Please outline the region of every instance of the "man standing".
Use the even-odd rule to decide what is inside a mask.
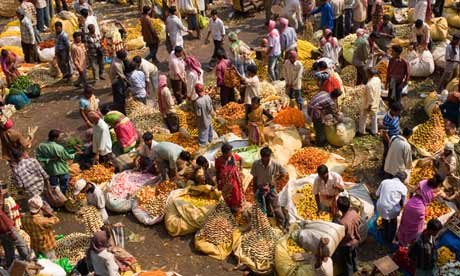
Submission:
[[[281,55],[281,49],[280,36],[278,31],[275,27],[277,22],[270,20],[266,24],[268,31],[267,39],[268,39],[267,49],[268,57],[268,73],[271,81],[275,81],[279,79],[278,62]]]
[[[409,256],[411,260],[415,263],[415,269],[416,267],[415,275],[432,276],[436,275],[436,257],[435,238],[439,232],[443,227],[441,222],[435,218],[429,221],[425,230],[421,233],[413,244],[409,248]]]
[[[31,246],[35,253],[37,254],[41,253],[51,260],[56,259],[55,249],[56,247],[56,241],[53,227],[59,222],[59,218],[53,214],[50,208],[46,208],[46,207],[40,196],[35,196],[29,200],[28,203],[30,213],[25,215],[22,220],[24,230],[29,234],[31,241]]]
[[[181,46],[176,46],[173,52],[171,52],[169,59],[169,71],[172,88],[174,95],[176,98],[176,103],[179,104],[186,98],[187,90],[185,76],[185,65],[184,58],[185,54]]]
[[[155,29],[152,22],[152,18],[150,17],[151,9],[149,6],[144,6],[143,9],[142,15],[140,20],[141,26],[142,35],[145,42],[150,51],[147,57],[145,58],[146,60],[151,59],[154,64],[160,64],[156,56],[160,41],[156,30]]]
[[[412,155],[411,146],[408,141],[408,140],[412,134],[412,130],[408,128],[403,128],[403,135],[396,135],[391,137],[390,142],[388,153],[385,160],[384,170],[387,177],[394,177],[398,172],[405,171],[410,171],[412,167]]]
[[[141,56],[136,56],[132,59],[138,66],[140,70],[144,73],[146,82],[146,87],[147,93],[153,100],[154,107],[158,105],[158,68],[152,63],[147,60],[140,57]]]
[[[308,105],[307,111],[313,122],[314,127],[316,136],[315,137],[315,142],[317,146],[324,146],[326,143],[326,138],[324,130],[325,124],[326,121],[332,119],[332,121],[338,122],[340,118],[336,102],[337,98],[341,95],[341,90],[336,89],[331,93],[323,91],[318,93],[313,97]]]
[[[375,40],[378,36],[374,32],[370,34],[368,39],[363,38],[364,32],[361,28],[356,31],[358,38],[354,44],[357,45],[355,50],[353,54],[352,64],[356,66],[357,70],[357,80],[356,84],[358,85],[362,84],[366,84],[368,80],[367,71],[370,62],[374,58],[373,53],[373,48],[376,48]]]
[[[357,136],[361,136],[366,134],[366,124],[368,117],[370,117],[371,125],[371,135],[376,136],[378,131],[377,117],[377,113],[379,109],[381,97],[381,90],[382,84],[380,79],[378,75],[378,71],[376,69],[372,68],[368,70],[368,74],[370,78],[367,83],[365,88],[365,92],[362,103]]]
[[[183,41],[182,32],[186,32],[187,28],[183,25],[181,19],[176,15],[177,11],[175,6],[169,8],[169,15],[166,20],[166,30],[169,36],[171,44],[172,49],[173,49],[177,46],[183,47],[184,43]]]
[[[317,175],[314,181],[313,188],[313,195],[314,195],[318,210],[318,213],[326,208],[330,208],[333,217],[337,212],[336,202],[339,194],[344,191],[344,183],[342,177],[337,173],[333,172],[329,172],[328,167],[323,164],[317,168]]]
[[[60,130],[54,129],[49,132],[48,137],[48,141],[42,143],[37,147],[36,152],[37,158],[44,166],[45,170],[50,177],[49,179],[51,186],[55,187],[59,185],[61,192],[65,194],[70,177],[69,176],[69,172],[68,161],[72,161],[76,156],[73,154],[69,154],[62,145],[58,144],[57,142],[62,139],[63,134]]]
[[[89,15],[89,10],[87,9],[81,9],[80,12],[81,16],[83,21],[82,28],[83,33],[88,34],[89,32],[89,25],[94,25],[95,29],[95,32],[98,37],[101,37],[101,35],[97,20],[97,18],[93,15]]]
[[[103,120],[98,112],[90,111],[87,116],[89,120],[93,125],[92,149],[94,154],[93,161],[94,164],[100,163],[106,163],[110,161],[112,157],[112,142],[109,127]]]
[[[125,108],[125,100],[126,98],[125,93],[127,86],[128,81],[124,71],[125,71],[125,62],[127,59],[127,52],[124,50],[120,50],[116,52],[116,56],[113,58],[110,69],[110,75],[112,87],[113,101],[115,109],[120,112],[124,114],[126,113]]]
[[[36,0],[35,4],[37,17],[37,27],[40,32],[44,32],[48,30],[50,18],[47,12],[47,1],[45,0]]]
[[[339,39],[343,38],[344,24],[344,20],[343,16],[345,5],[344,0],[331,0],[330,4],[331,4],[333,12],[334,20],[333,18],[334,23],[334,27],[333,32],[335,38]]]
[[[69,38],[67,33],[63,31],[62,22],[59,21],[55,23],[56,38],[55,36],[55,52],[58,65],[61,72],[65,81],[69,81],[72,76],[72,69],[70,55],[70,43]]]
[[[320,29],[324,30],[325,29],[329,29],[334,32],[334,13],[331,5],[328,0],[321,0],[321,5],[310,12],[309,15],[313,15],[317,13],[321,13],[321,20]]]
[[[361,238],[359,233],[359,229],[361,224],[361,220],[359,215],[357,211],[350,207],[350,202],[349,198],[345,197],[339,197],[337,200],[337,207],[342,212],[342,216],[338,223],[345,227],[345,237],[343,238],[336,251],[336,254],[342,258],[341,262],[343,266],[342,269],[344,275],[352,276],[357,270],[357,249],[359,242]]]
[[[3,210],[0,210],[0,241],[2,245],[5,255],[5,268],[9,268],[13,262],[15,258],[15,249],[17,249],[21,260],[30,260],[30,251],[22,238],[17,231],[13,221],[9,218]]]
[[[391,245],[395,236],[397,228],[397,218],[399,215],[401,210],[404,205],[407,194],[407,188],[404,184],[407,178],[407,174],[404,172],[398,172],[394,178],[382,181],[375,194],[379,197],[376,204],[377,209],[379,214],[382,218],[383,232],[383,240],[389,245]]]
[[[211,98],[206,94],[205,90],[203,85],[199,83],[195,85],[195,90],[198,95],[198,97],[195,102],[195,111],[197,122],[196,120],[198,131],[198,141],[200,146],[203,147],[205,146],[213,140],[213,136],[212,117],[215,112],[214,111]]]
[[[438,86],[438,93],[441,93],[443,89],[445,89],[446,85],[451,81],[452,77],[458,75],[459,71],[460,57],[460,50],[459,45],[460,41],[460,37],[458,34],[454,34],[450,43],[446,46],[445,55],[445,61],[446,63],[445,68]]]
[[[36,8],[34,4],[26,0],[19,0],[20,5],[19,6],[18,10],[21,9],[25,12],[24,13],[30,20],[34,29],[34,35],[35,33],[35,32],[37,24],[37,12]]]
[[[288,223],[280,206],[278,195],[276,191],[276,186],[281,182],[288,181],[288,174],[285,168],[275,161],[271,160],[272,150],[267,147],[263,147],[260,152],[261,159],[255,161],[252,166],[251,171],[251,175],[253,176],[254,190],[254,194],[261,209],[266,213],[270,215],[274,215],[277,220],[279,227],[286,228]]]
[[[105,197],[103,191],[99,187],[92,183],[88,183],[84,180],[80,178],[75,184],[74,196],[78,196],[81,192],[82,193],[86,194],[87,204],[91,206],[95,206],[98,210],[104,223],[108,223],[108,219],[109,217],[105,207],[106,203],[105,202]]]
[[[49,177],[40,164],[36,159],[30,158],[26,152],[22,149],[13,150],[13,155],[12,172],[15,183],[18,187],[24,189],[26,194],[30,198],[42,195],[45,185],[49,181]]]
[[[400,114],[402,109],[402,105],[398,102],[390,104],[390,109],[384,117],[383,122],[382,136],[382,140],[384,147],[383,157],[382,172],[384,168],[386,157],[388,153],[389,147],[392,137],[400,134]]]
[[[74,86],[78,87],[82,87],[86,85],[86,69],[87,67],[86,48],[83,42],[82,41],[82,33],[76,31],[73,35],[74,41],[71,47],[71,56],[75,67],[79,74],[79,77],[77,81],[74,85]]]
[[[303,105],[302,90],[302,82],[303,66],[301,62],[297,60],[297,52],[290,50],[288,59],[284,62],[284,74],[286,85],[286,93],[291,100],[295,98],[299,110],[303,110]]]
[[[400,45],[392,45],[392,57],[389,62],[387,70],[387,76],[386,80],[385,87],[388,91],[388,100],[390,104],[393,102],[400,102],[402,95],[402,91],[409,81],[410,75],[409,71],[410,69],[408,62],[403,58],[401,56],[403,49]]]
[[[353,8],[355,0],[344,0],[344,36],[346,36],[352,32],[353,20]]]
[[[35,34],[34,26],[33,26],[31,21],[28,16],[25,15],[25,11],[21,8],[17,9],[16,14],[20,21],[21,43],[22,49],[24,54],[24,58],[26,63],[34,63],[38,62],[37,42]]]
[[[209,23],[209,29],[205,42],[206,44],[209,43],[209,37],[212,33],[212,36],[214,44],[214,49],[213,53],[210,64],[211,63],[215,64],[215,63],[217,59],[217,54],[219,50],[220,49],[224,50],[223,48],[223,44],[225,33],[225,29],[223,21],[218,17],[218,15],[217,10],[212,10],[211,13],[212,19]]]
[[[94,80],[97,81],[101,79],[104,80],[104,69],[103,54],[104,50],[101,44],[101,38],[97,35],[95,27],[92,23],[88,27],[89,32],[86,35],[85,40],[86,44],[88,61],[91,68],[92,68]]]
[[[287,60],[290,51],[294,51],[297,52],[297,39],[296,30],[288,25],[289,21],[285,18],[280,18],[279,20],[281,28],[281,30],[280,28],[281,34],[280,43],[282,52],[284,52],[284,56]]]

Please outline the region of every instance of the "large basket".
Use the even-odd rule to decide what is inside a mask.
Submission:
[[[20,3],[16,0],[1,0],[0,3],[0,16],[3,17],[11,17],[15,16],[16,10],[19,4],[17,3]]]

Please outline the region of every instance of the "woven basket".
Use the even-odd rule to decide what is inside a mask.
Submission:
[[[19,4],[17,3],[20,3],[16,0],[1,0],[0,3],[0,16],[3,17],[11,17],[15,16],[16,10]]]

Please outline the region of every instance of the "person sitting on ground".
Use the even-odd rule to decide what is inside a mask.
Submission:
[[[175,133],[175,132],[179,131],[179,118],[176,112],[176,102],[171,92],[171,91],[167,85],[167,79],[166,75],[160,75],[158,83],[158,102],[159,110],[167,127],[171,133]]]
[[[190,153],[186,151],[182,151],[179,156],[179,157],[176,162],[177,173],[174,179],[175,182],[179,188],[184,188],[188,186],[194,185],[195,177],[195,169],[192,161],[193,161]]]
[[[388,153],[385,160],[384,170],[387,177],[394,177],[398,172],[405,171],[410,171],[412,167],[412,153],[411,146],[408,141],[413,132],[408,128],[404,128],[402,135],[397,135],[393,136],[390,140]]]
[[[56,241],[54,231],[54,226],[59,222],[59,218],[55,216],[51,209],[43,202],[41,198],[37,195],[28,200],[29,212],[22,218],[23,230],[29,234],[31,241],[31,248],[34,250],[35,254],[42,254],[47,258],[54,261],[56,258],[55,250],[56,246]]]
[[[88,206],[93,206],[97,208],[102,219],[107,224],[109,217],[105,207],[106,203],[105,200],[105,196],[102,190],[96,185],[92,183],[84,181],[84,179],[80,179],[75,183],[74,190],[74,196],[77,196],[83,192],[86,196]]]
[[[110,245],[108,236],[106,231],[99,231],[94,234],[92,239],[86,256],[89,263],[92,271],[94,271],[95,275],[116,276],[120,276],[119,267],[116,261],[114,254],[109,251]]]
[[[150,132],[145,132],[142,137],[143,141],[143,144],[137,149],[138,156],[135,160],[135,167],[138,168],[140,163],[141,158],[146,158],[151,162],[155,161],[154,148],[158,143],[157,142],[153,140],[153,134]]]
[[[5,50],[7,49],[2,49],[1,52],[0,60],[1,68],[6,78],[6,85],[9,87],[20,75],[20,74],[17,68],[17,58],[16,54],[11,51]]]
[[[159,142],[154,148],[154,154],[156,163],[161,174],[164,180],[169,179],[173,179],[176,175],[178,170],[176,161],[180,158],[181,154],[184,150],[182,146],[169,142]]]
[[[195,175],[195,184],[198,185],[210,185],[216,187],[217,185],[216,180],[215,171],[210,168],[210,165],[208,160],[203,156],[198,156],[195,162],[196,166]]]
[[[114,129],[116,137],[116,142],[115,146],[119,147],[122,153],[127,153],[131,151],[136,145],[138,141],[138,135],[133,123],[129,118],[120,112],[115,110],[110,110],[110,106],[106,105],[102,110],[102,114],[104,115],[104,120],[110,127]]]
[[[397,219],[405,203],[408,190],[405,184],[407,177],[407,173],[403,172],[397,172],[394,178],[385,180],[381,182],[376,192],[378,199],[376,204],[377,210],[382,219],[383,231],[382,230],[384,240],[388,245],[392,245],[394,239],[396,234],[397,226]]]
[[[2,159],[10,162],[14,159],[13,156],[13,151],[16,149],[21,149],[23,150],[31,148],[33,137],[37,129],[36,127],[32,128],[29,128],[29,133],[26,138],[19,132],[13,129],[13,123],[12,119],[8,119],[7,121],[0,126],[0,139],[2,146]]]
[[[75,154],[68,153],[66,149],[59,143],[63,137],[63,132],[56,129],[52,129],[48,135],[48,141],[42,143],[37,147],[36,152],[37,159],[44,165],[45,170],[49,176],[49,180],[52,187],[56,187],[59,186],[61,191],[65,195],[67,188],[68,183],[70,179],[68,162],[73,160],[75,158]]]
[[[264,109],[260,102],[260,97],[254,96],[251,101],[253,103],[248,107],[247,114],[247,119],[248,137],[249,143],[261,146],[265,143],[264,133],[263,131],[265,122],[264,119],[264,115],[270,120],[274,119],[273,118],[269,111]]]
[[[345,227],[345,236],[342,240],[337,248],[335,253],[340,260],[339,263],[341,267],[341,271],[343,271],[345,275],[352,275],[358,270],[357,265],[357,249],[359,242],[361,239],[359,231],[361,224],[361,219],[357,211],[353,208],[351,208],[351,203],[348,197],[339,197],[336,202],[338,210],[342,213],[342,216],[338,223]]]
[[[344,183],[342,178],[339,173],[334,172],[330,172],[327,166],[323,164],[317,168],[317,175],[314,181],[313,188],[313,193],[317,205],[318,215],[320,211],[329,209],[333,217],[337,214],[337,207],[336,205],[339,194],[344,191]]]
[[[49,176],[42,167],[39,162],[39,161],[34,158],[31,158],[23,149],[19,148],[13,150],[12,157],[13,155],[13,160],[11,160],[11,166],[14,184],[19,188],[24,190],[29,199],[35,196],[41,196],[49,180]]]
[[[320,41],[320,45],[322,50],[322,57],[331,59],[334,63],[335,65],[339,65],[340,64],[339,60],[340,56],[341,48],[337,40],[338,39],[333,36],[333,32],[329,29],[325,29],[324,31],[323,29],[323,36]]]
[[[416,270],[414,275],[421,275],[432,276],[436,275],[436,257],[437,253],[436,249],[435,238],[443,227],[441,222],[436,218],[432,218],[427,224],[426,228],[417,238],[414,243],[409,246],[409,251],[408,255],[415,265]]]

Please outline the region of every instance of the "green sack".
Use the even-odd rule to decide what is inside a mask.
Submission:
[[[53,262],[63,268],[66,273],[70,273],[72,271],[73,267],[70,263],[68,259],[69,258],[62,258]]]
[[[37,84],[32,84],[32,85],[28,87],[26,91],[26,95],[30,98],[35,98],[39,97],[41,93],[41,89],[39,85]]]
[[[209,23],[209,18],[206,17],[202,15],[199,15],[199,23],[198,21],[200,29],[202,29],[207,28],[207,27]]]

